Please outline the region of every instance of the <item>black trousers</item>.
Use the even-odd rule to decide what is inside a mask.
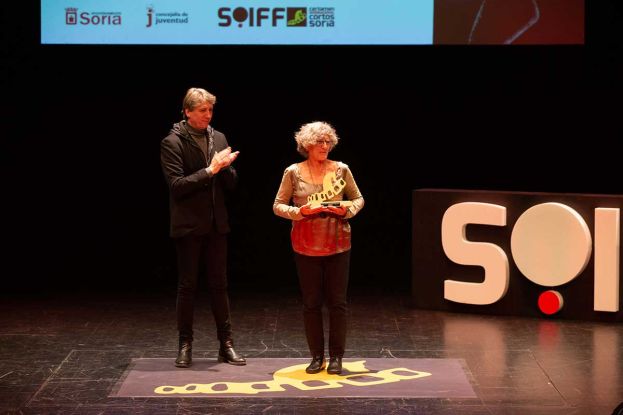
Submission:
[[[227,235],[214,232],[208,234],[196,236],[190,235],[175,239],[178,269],[177,312],[177,325],[180,336],[192,340],[193,336],[193,328],[194,306],[197,289],[198,276],[201,268],[205,268],[212,312],[215,320],[218,338],[221,342],[231,339],[231,328],[226,269],[227,257]]]
[[[349,274],[350,251],[328,256],[314,257],[295,253],[295,258],[299,279],[300,288],[302,293],[304,324],[307,341],[312,356],[324,355],[324,339],[322,307],[325,301],[329,312],[329,354],[333,357],[343,357],[345,348],[347,325],[347,290]]]

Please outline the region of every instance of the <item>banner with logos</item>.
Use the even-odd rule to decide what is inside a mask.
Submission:
[[[292,2],[272,0],[207,1],[203,0],[147,0],[143,2],[128,2],[119,0],[41,0],[41,44],[62,44],[257,45],[416,45],[441,44],[584,44],[585,28],[585,0],[565,0],[563,5],[560,0],[509,0],[490,2],[478,0],[386,0],[382,2],[367,0],[308,0]]]
[[[434,0],[386,0],[382,2],[369,0],[310,0],[291,2],[272,0],[207,1],[203,0],[161,0],[150,2],[131,2],[123,0],[41,0],[41,44],[162,44],[245,45],[317,45],[432,44],[433,37]]]

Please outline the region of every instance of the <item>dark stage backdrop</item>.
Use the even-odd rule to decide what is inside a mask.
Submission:
[[[410,291],[411,237],[411,191],[416,188],[442,188],[605,193],[623,193],[621,155],[615,150],[621,138],[621,104],[623,72],[621,44],[621,7],[618,1],[587,1],[586,46],[287,47],[131,46],[39,46],[38,21],[7,20],[3,63],[3,118],[8,134],[2,138],[3,200],[2,289],[28,291],[95,289],[152,290],[175,286],[174,251],[168,236],[168,198],[159,163],[159,143],[179,117],[182,97],[189,86],[205,87],[219,98],[212,125],[226,134],[233,148],[242,152],[236,162],[241,184],[231,200],[233,229],[230,240],[230,279],[235,290],[248,288],[272,290],[297,286],[289,239],[289,222],[273,215],[271,206],[285,166],[298,161],[292,134],[303,123],[319,119],[333,123],[342,139],[331,157],[349,163],[366,200],[366,207],[354,221],[351,287],[370,286]]]

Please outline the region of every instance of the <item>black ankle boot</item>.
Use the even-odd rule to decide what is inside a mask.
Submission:
[[[234,365],[240,365],[238,366],[246,365],[246,359],[240,355],[236,353],[233,347],[233,340],[227,340],[222,342],[220,347],[218,357],[218,361],[228,363]]]
[[[340,357],[330,357],[329,364],[327,368],[327,373],[332,374],[341,374],[342,370],[342,358]]]
[[[191,366],[192,362],[192,340],[185,338],[180,338],[179,343],[178,355],[175,361],[175,366],[177,367],[186,368]]]
[[[305,369],[306,373],[311,374],[319,373],[321,371],[325,368],[325,361],[324,356],[320,355],[316,356],[314,356],[311,361],[307,368]]]

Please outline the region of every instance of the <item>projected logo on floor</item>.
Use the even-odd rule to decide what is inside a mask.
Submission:
[[[204,384],[193,383],[180,386],[172,386],[168,385],[155,388],[154,392],[161,395],[182,394],[245,394],[252,395],[264,392],[283,392],[287,390],[282,386],[291,386],[300,390],[307,391],[342,388],[344,385],[362,387],[367,387],[423,378],[431,376],[430,372],[417,371],[404,367],[400,367],[374,371],[365,368],[365,360],[350,362],[343,362],[343,375],[331,375],[324,371],[317,374],[308,374],[304,371],[307,364],[300,364],[282,368],[273,373],[273,380],[249,382],[215,382]]]

